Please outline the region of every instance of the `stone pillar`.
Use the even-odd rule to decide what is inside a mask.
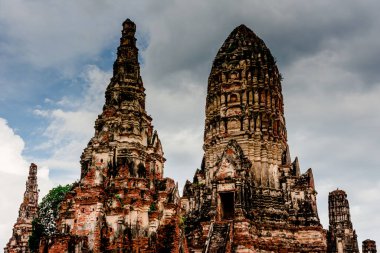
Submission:
[[[254,169],[256,185],[261,185],[261,150],[260,137],[260,133],[256,131],[255,133],[254,140]]]
[[[211,204],[211,208],[210,213],[209,213],[212,220],[215,220],[216,216],[217,204],[217,183],[213,182],[212,185],[212,189]]]
[[[216,207],[217,203],[217,185],[214,181],[212,184],[212,207]]]
[[[241,201],[241,194],[242,190],[241,185],[242,185],[240,181],[236,181],[235,186],[236,184],[236,188],[235,195],[236,193],[235,199],[236,203],[235,204],[235,214],[236,218],[243,218],[242,204]]]
[[[266,149],[262,149],[261,152],[261,186],[266,187],[270,186],[269,185],[269,176],[267,155],[267,151]]]

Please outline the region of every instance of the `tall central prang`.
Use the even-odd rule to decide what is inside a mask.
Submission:
[[[255,35],[247,26],[241,25],[232,32],[224,43],[216,56],[210,73],[206,106],[206,117],[204,141],[206,178],[208,183],[216,178],[221,178],[230,176],[239,170],[250,167],[247,171],[249,177],[254,178],[255,186],[280,189],[279,176],[279,166],[287,163],[287,153],[286,132],[281,89],[281,77],[271,53],[262,40]],[[228,142],[237,144],[251,163],[241,164],[240,168],[232,168],[233,166],[225,164],[228,159],[223,160],[222,169],[218,169],[216,165]]]
[[[240,25],[232,31],[216,55],[208,81],[208,85],[204,139],[204,156],[200,170],[196,171],[193,182],[187,182],[181,202],[185,210],[187,226],[185,232],[190,252],[297,252],[301,249],[305,252],[326,252],[326,236],[318,217],[313,176],[311,169],[301,175],[297,157],[292,163],[287,142],[281,81],[281,77],[274,58],[264,42],[251,30],[244,25]]]

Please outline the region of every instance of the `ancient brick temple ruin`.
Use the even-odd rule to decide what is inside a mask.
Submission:
[[[377,252],[376,247],[376,242],[372,240],[368,239],[362,242],[362,253],[375,253]]]
[[[104,108],[95,123],[95,132],[81,156],[81,180],[74,185],[61,204],[57,224],[58,231],[54,235],[41,238],[39,253],[84,252],[182,253],[235,252],[328,252],[335,253],[358,252],[356,237],[350,219],[349,208],[346,194],[340,190],[330,193],[329,200],[330,225],[328,233],[321,226],[317,211],[315,186],[311,168],[302,174],[298,159],[291,160],[287,138],[281,82],[281,77],[274,58],[264,42],[245,26],[241,25],[232,31],[215,57],[208,82],[204,136],[204,155],[200,169],[196,171],[192,182],[186,182],[181,199],[174,180],[163,177],[165,158],[157,132],[153,130],[152,119],[145,110],[145,91],[140,73],[135,35],[136,25],[128,19],[123,24],[122,35],[113,69],[113,76],[106,90]],[[27,253],[27,238],[30,234],[32,218],[36,215],[37,201],[36,166],[32,164],[24,201],[20,209],[20,216],[15,226],[12,238],[5,251],[9,253],[15,248]],[[362,243],[364,252],[376,252],[375,242],[368,240]]]
[[[39,252],[160,252],[169,252],[173,249],[179,249],[180,235],[178,204],[179,198],[176,183],[171,179],[163,178],[163,170],[165,160],[159,138],[151,123],[152,119],[145,111],[145,94],[138,61],[138,53],[135,36],[136,26],[132,21],[126,20],[123,24],[122,36],[113,68],[113,76],[106,90],[106,99],[103,111],[98,117],[95,123],[95,135],[89,142],[81,157],[81,178],[79,182],[67,195],[61,206],[58,223],[59,233],[52,238],[43,238]]]
[[[29,174],[28,179],[26,183],[26,188],[22,204],[20,205],[18,218],[13,228],[12,236],[4,249],[4,253],[8,253],[29,252],[28,241],[30,236],[32,232],[32,223],[33,219],[37,216],[38,206],[38,195],[37,172],[37,166],[32,163],[29,168]]]
[[[359,253],[358,243],[357,240],[357,236],[352,224],[351,219],[348,199],[347,198],[347,194],[342,190],[338,189],[334,191],[329,193],[328,205],[329,207],[329,220],[328,243],[328,252],[335,253],[347,252],[348,253]]]
[[[326,252],[326,236],[318,217],[312,169],[301,175],[298,159],[291,161],[287,138],[281,82],[281,77],[274,58],[264,42],[245,26],[241,25],[232,31],[218,52],[214,60],[208,82],[204,139],[204,156],[201,169],[196,171],[193,182],[186,182],[181,203],[187,216],[185,233],[189,250],[195,252],[301,252]]]

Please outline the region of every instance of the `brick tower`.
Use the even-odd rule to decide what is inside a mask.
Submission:
[[[251,30],[244,25],[240,25],[232,31],[218,52],[214,60],[209,78],[206,105],[206,115],[204,135],[204,156],[200,170],[196,171],[193,182],[187,182],[181,202],[186,211],[186,237],[190,252],[297,252],[302,248],[304,252],[326,252],[326,243],[325,234],[318,217],[313,176],[311,169],[301,176],[298,158],[291,162],[286,132],[281,81],[281,77],[274,58],[264,42]]]
[[[136,25],[128,18],[123,24],[122,36],[117,52],[117,58],[113,66],[113,76],[106,90],[103,111],[98,117],[95,123],[95,135],[89,142],[81,157],[81,180],[66,197],[61,206],[58,222],[59,234],[53,238],[45,238],[42,242],[41,251],[46,252],[64,252],[74,250],[78,252],[150,252],[158,252],[162,250],[179,250],[179,230],[177,213],[179,197],[177,187],[173,180],[163,177],[164,161],[163,152],[159,138],[151,123],[152,119],[145,111],[145,91],[140,73],[135,35]]]
[[[28,179],[26,183],[26,189],[24,195],[23,201],[19,209],[19,215],[15,224],[13,230],[12,236],[4,249],[4,253],[14,253],[19,252],[28,253],[29,251],[28,243],[29,237],[32,232],[32,223],[33,219],[37,216],[38,206],[38,195],[37,172],[37,166],[32,163],[29,168],[29,174]]]
[[[356,232],[353,228],[350,215],[349,203],[345,191],[338,189],[334,191],[329,193],[328,203],[329,207],[329,220],[328,243],[328,252],[333,253],[359,253],[359,251]]]
[[[362,253],[375,253],[377,252],[376,247],[376,242],[372,240],[368,239],[362,242]]]

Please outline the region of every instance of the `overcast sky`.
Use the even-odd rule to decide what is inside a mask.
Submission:
[[[204,122],[204,111],[207,81],[213,59],[228,34],[238,25],[245,24],[264,40],[277,60],[279,69],[284,78],[283,89],[288,137],[292,158],[299,157],[302,171],[313,168],[318,194],[319,212],[324,228],[328,228],[327,193],[339,187],[347,192],[351,207],[351,215],[361,249],[361,241],[368,238],[380,241],[380,151],[380,73],[380,1],[328,0],[311,1],[201,0],[184,1],[176,0],[127,1],[123,0],[69,0],[63,1],[31,0],[0,0],[0,176],[0,247],[10,239],[12,225],[16,220],[18,208],[22,200],[29,164],[34,161],[39,167],[40,200],[52,186],[74,182],[80,175],[79,159],[82,151],[94,132],[94,122],[104,103],[104,91],[109,82],[113,63],[120,36],[121,24],[128,17],[137,24],[137,35],[143,79],[147,95],[147,111],[153,118],[153,123],[161,139],[166,158],[165,175],[174,178],[182,187],[186,179],[191,179],[202,158],[202,142]]]

